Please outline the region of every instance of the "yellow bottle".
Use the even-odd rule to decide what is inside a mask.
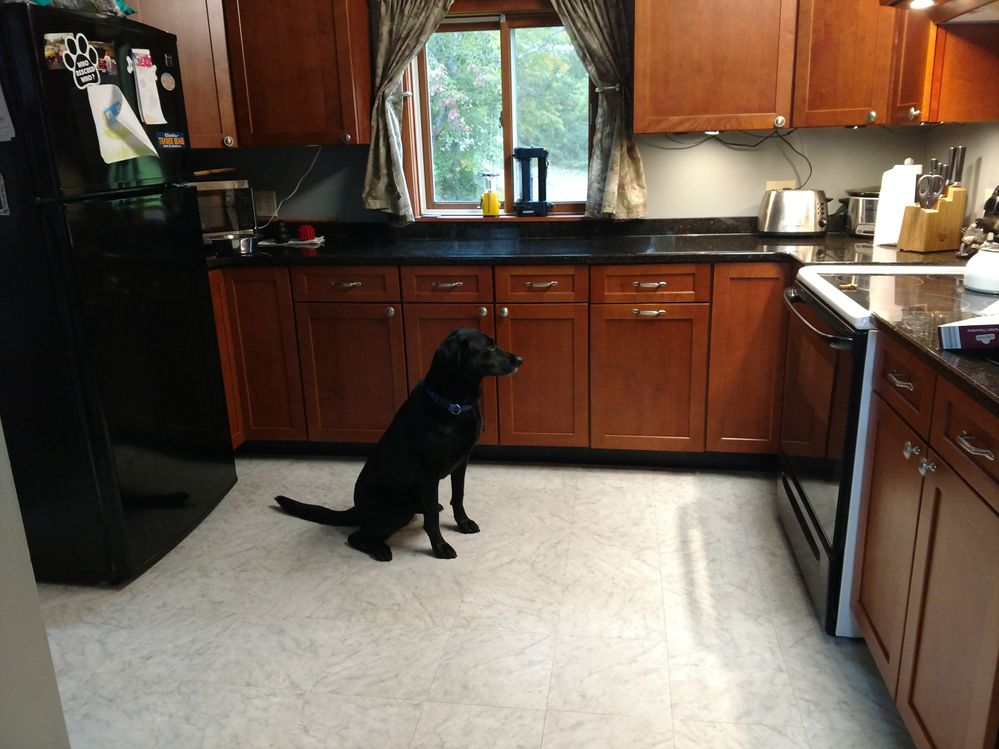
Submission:
[[[498,176],[497,173],[481,173],[486,182],[486,188],[482,195],[480,203],[483,217],[492,217],[500,215],[500,207],[498,195],[493,189],[492,184],[492,178]]]

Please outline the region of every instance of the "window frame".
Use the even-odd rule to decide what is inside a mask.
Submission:
[[[507,12],[500,4],[458,0],[455,5],[473,12],[467,14],[449,14],[447,23],[438,28],[435,33],[484,30],[498,30],[500,34],[500,53],[502,92],[501,124],[503,133],[503,197],[499,219],[544,220],[548,217],[557,218],[580,217],[585,213],[586,200],[554,202],[546,217],[518,217],[514,207],[515,162],[513,158],[514,107],[512,45],[513,31],[519,28],[562,27],[562,22],[556,13],[536,0],[506,3],[512,12]],[[424,47],[409,67],[404,78],[404,90],[413,92],[404,105],[403,142],[404,152],[410,156],[405,159],[404,169],[415,214],[423,218],[483,218],[477,202],[447,202],[434,200],[432,146],[428,118],[421,116],[429,107],[426,52]],[[595,96],[592,82],[587,79],[590,103],[588,114],[588,153],[592,152],[593,123]]]

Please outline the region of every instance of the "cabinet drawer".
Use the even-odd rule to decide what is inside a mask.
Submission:
[[[710,264],[641,264],[622,266],[596,266],[591,269],[591,301],[600,303],[627,302],[707,302],[710,297]]]
[[[589,279],[587,267],[566,265],[540,266],[499,266],[495,268],[496,302],[586,302],[588,297]]]
[[[406,266],[401,269],[403,300],[410,302],[489,302],[493,300],[492,275],[490,266]]]
[[[930,366],[919,359],[900,344],[881,334],[875,367],[873,387],[924,439],[929,432],[935,383],[935,375]]]
[[[940,378],[938,382],[930,438],[931,446],[999,513],[999,418],[990,413],[948,381]]]
[[[295,267],[291,269],[293,294],[295,301],[303,302],[348,301],[366,302],[399,301],[400,297],[398,270],[396,266],[326,266],[322,267]]]

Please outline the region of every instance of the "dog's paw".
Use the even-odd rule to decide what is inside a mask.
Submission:
[[[446,542],[442,542],[441,544],[433,549],[435,557],[442,559],[452,559],[457,557],[456,551]]]
[[[466,534],[472,534],[480,532],[480,529],[476,522],[470,519],[468,519],[461,521],[457,521],[457,528],[459,532]]]
[[[350,546],[367,554],[377,561],[387,562],[392,560],[392,552],[390,547],[383,542],[365,539],[356,534],[349,535],[347,541]]]

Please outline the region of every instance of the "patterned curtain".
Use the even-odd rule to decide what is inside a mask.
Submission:
[[[633,94],[632,71],[633,60],[631,23],[622,0],[551,0],[582,62],[598,92],[598,101],[592,150],[589,165],[586,216],[626,219],[645,217],[647,196],[643,164],[632,131],[632,110]]]
[[[412,222],[414,217],[403,170],[401,120],[403,102],[402,81],[404,70],[419,52],[444,18],[454,0],[372,0],[372,15],[377,31],[376,52],[373,85],[374,92],[371,143],[363,187],[363,203],[366,208],[384,211],[393,215],[398,223]]]

